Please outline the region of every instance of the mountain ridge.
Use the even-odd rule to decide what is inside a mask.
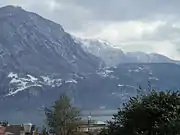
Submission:
[[[118,64],[125,63],[166,63],[164,62],[170,63],[174,63],[179,64],[180,62],[180,61],[171,59],[168,57],[167,56],[156,53],[147,53],[139,51],[131,52],[126,52],[121,49],[116,47],[110,43],[108,42],[96,39],[81,38],[77,38],[75,37],[76,42],[80,43],[82,47],[85,51],[94,55],[101,58],[106,64],[108,66],[117,66]]]
[[[3,83],[0,87],[0,89],[5,89],[4,92],[8,92],[8,89],[12,86],[9,84],[10,78],[8,77],[10,73],[12,73],[17,76],[24,76],[28,75],[40,77],[38,76],[58,76],[58,79],[67,80],[73,78],[73,74],[80,76],[82,76],[78,74],[82,74],[90,72],[95,72],[99,67],[101,60],[95,56],[87,53],[83,50],[79,44],[75,43],[71,35],[65,32],[61,25],[48,20],[34,13],[28,12],[19,7],[8,6],[6,7],[0,8],[0,45],[0,78]],[[17,79],[14,75],[13,77]]]

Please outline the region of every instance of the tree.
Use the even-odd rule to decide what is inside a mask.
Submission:
[[[43,126],[41,132],[42,135],[47,135],[47,130],[45,126]]]
[[[139,95],[135,96],[137,97],[132,97],[122,108],[118,110],[118,113],[113,116],[113,120],[108,122],[108,127],[107,129],[102,131],[101,134],[106,135],[120,135],[118,134],[127,135],[180,135],[180,92],[160,92],[152,91],[147,94]]]
[[[6,121],[0,121],[0,125],[6,127],[8,126],[8,121],[4,120]]]
[[[68,135],[73,133],[77,128],[79,124],[81,119],[80,115],[80,111],[76,108],[71,105],[68,96],[64,94],[62,94],[59,99],[60,100],[55,101],[53,105],[49,108],[46,108],[45,111],[46,118],[47,124],[50,130],[58,135]]]

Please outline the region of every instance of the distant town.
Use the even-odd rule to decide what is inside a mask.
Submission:
[[[43,130],[43,128],[39,128],[35,125],[31,123],[17,124],[3,124],[3,121],[0,125],[0,134],[3,135],[54,135],[56,134],[52,133],[44,128]],[[106,123],[105,123],[101,121],[94,121],[89,123],[84,121],[84,123],[83,123],[77,127],[76,132],[79,133],[83,134],[84,132],[84,134],[88,133],[95,134],[99,133],[102,130],[100,129],[106,128]]]

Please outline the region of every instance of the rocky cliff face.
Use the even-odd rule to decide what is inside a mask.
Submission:
[[[85,52],[79,44],[75,43],[71,36],[63,30],[63,29],[60,25],[53,22],[45,19],[35,13],[31,13],[24,10],[19,7],[8,6],[0,9],[0,73],[1,71],[0,78],[4,85],[10,83],[6,80],[12,78],[17,78],[17,76],[25,76],[30,75],[42,79],[40,76],[57,76],[62,79],[69,78],[71,74],[82,74],[90,72],[93,72],[99,68],[100,60],[94,56]],[[8,92],[7,86],[1,86],[0,89],[6,89],[6,92]]]
[[[0,44],[1,66],[4,68],[9,69],[9,71],[16,70],[17,72],[21,70],[22,71],[38,73],[55,72],[62,72],[60,73],[69,72],[87,72],[92,71],[96,68],[98,68],[98,60],[93,56],[89,54],[85,53],[79,44],[75,43],[71,36],[63,30],[63,29],[60,25],[45,19],[34,13],[27,12],[20,8],[8,6],[0,9]]]

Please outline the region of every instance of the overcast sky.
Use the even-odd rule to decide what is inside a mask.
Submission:
[[[18,5],[24,8],[29,11],[35,12],[43,16],[61,24],[65,30],[77,36],[83,37],[96,38],[100,38],[108,41],[114,44],[119,46],[127,51],[136,51],[157,52],[168,56],[175,59],[180,59],[180,0],[0,0],[0,6],[9,5]]]

